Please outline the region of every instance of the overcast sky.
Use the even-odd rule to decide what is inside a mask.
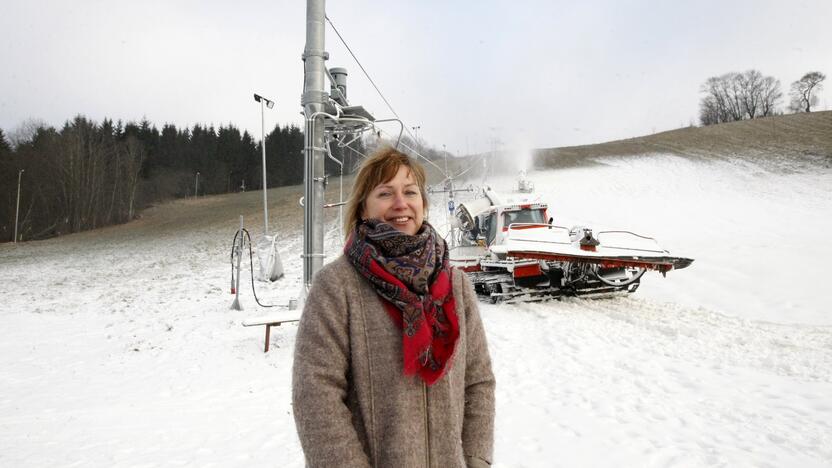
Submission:
[[[494,136],[507,143],[531,147],[566,146],[619,139],[675,128],[697,121],[700,85],[710,76],[755,68],[780,80],[784,91],[806,71],[819,70],[832,76],[832,1],[711,0],[679,1],[406,1],[354,0],[327,3],[327,13],[407,126],[420,126],[419,137],[459,153],[487,150]],[[305,40],[305,2],[301,0],[253,1],[93,1],[2,0],[0,27],[0,126],[9,133],[30,117],[58,126],[78,113],[99,121],[105,117],[189,126],[196,123],[233,124],[260,138],[260,109],[251,96],[255,91],[278,102],[266,115],[266,125],[302,123],[300,101],[303,73],[301,58]],[[330,54],[329,67],[348,67],[350,102],[363,105],[378,118],[393,117],[329,27],[325,45]],[[832,78],[820,96],[820,109],[832,106]]]

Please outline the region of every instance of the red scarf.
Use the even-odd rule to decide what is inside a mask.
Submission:
[[[459,335],[459,326],[455,308],[446,243],[426,221],[416,235],[412,236],[399,232],[388,224],[377,220],[368,220],[358,225],[345,246],[344,253],[357,270],[371,283],[382,298],[386,311],[403,332],[403,366],[405,375],[419,375],[429,386],[439,380],[450,367],[452,357]]]

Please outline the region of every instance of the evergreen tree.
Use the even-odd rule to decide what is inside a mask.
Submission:
[[[260,154],[258,150],[258,146],[255,142],[253,137],[245,130],[242,137],[241,143],[244,153],[239,173],[235,172],[234,180],[236,180],[237,187],[241,189],[244,187],[250,189],[254,180],[257,178],[257,173],[259,166]]]
[[[0,156],[3,156],[11,153],[11,147],[7,140],[3,131],[1,127],[0,129]]]
[[[162,129],[156,154],[156,161],[160,168],[172,168],[177,166],[177,162],[181,158],[177,157],[182,153],[181,135],[173,124],[165,124]]]
[[[19,168],[15,157],[2,129],[0,129],[0,242],[4,242],[10,240],[14,237],[12,224],[13,220],[16,198],[16,189],[17,177]]]

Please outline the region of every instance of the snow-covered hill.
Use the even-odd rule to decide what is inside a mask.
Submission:
[[[529,174],[558,223],[624,228],[656,237],[672,253],[696,258],[693,266],[667,275],[649,274],[633,296],[608,300],[568,300],[538,304],[481,306],[498,380],[495,467],[603,466],[832,466],[832,303],[823,283],[832,248],[827,239],[832,211],[832,170],[781,173],[733,161],[698,162],[672,156],[647,158],[605,158],[600,166]],[[0,246],[0,466],[304,466],[291,415],[290,375],[295,325],[272,330],[272,352],[262,354],[263,330],[240,327],[242,319],[268,312],[257,307],[248,286],[243,289],[244,312],[230,311],[228,252],[239,212],[259,234],[257,193],[176,202],[147,212],[140,222],[42,242]],[[285,301],[299,291],[300,212],[295,188],[271,191],[273,224],[278,230],[287,277],[274,284],[256,283],[261,302]],[[443,221],[443,200],[435,199],[432,214],[436,225]],[[495,188],[510,188],[513,179],[489,179]],[[333,230],[326,239],[336,256],[338,237]]]

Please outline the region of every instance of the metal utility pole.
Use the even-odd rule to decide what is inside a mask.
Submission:
[[[266,148],[264,116],[264,107],[273,108],[274,102],[255,93],[254,95],[254,99],[261,104],[261,135],[262,157],[263,187],[264,220],[264,236],[268,236],[268,226],[267,193],[267,183],[266,160]]]
[[[233,249],[233,255],[236,255],[236,269],[232,273],[231,293],[235,294],[235,298],[231,306],[231,309],[236,310],[244,310],[239,300],[240,288],[240,276],[241,262],[243,255],[245,243],[243,219],[243,215],[240,215],[240,222],[236,240]],[[232,255],[232,266],[233,264],[233,257]],[[236,271],[236,277],[234,274]]]
[[[198,196],[198,184],[200,172],[198,171],[196,172],[195,181],[195,192],[194,197],[197,198]]]
[[[443,149],[444,162],[445,170],[445,175],[448,176],[448,172],[447,155],[446,145],[444,144],[442,145]]]
[[[17,196],[16,209],[15,220],[14,239],[14,243],[17,243],[18,235],[18,228],[19,208],[21,187],[22,173],[26,171],[23,169],[19,170],[18,185]]]
[[[304,90],[301,101],[304,111],[305,120],[304,209],[304,238],[303,267],[304,295],[311,285],[313,276],[323,266],[323,209],[325,180],[324,175],[324,122],[321,114],[328,97],[325,91],[326,77],[325,61],[328,57],[325,47],[325,0],[307,0],[306,41],[304,52],[302,57],[305,63]]]

